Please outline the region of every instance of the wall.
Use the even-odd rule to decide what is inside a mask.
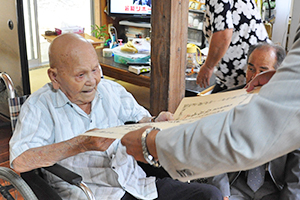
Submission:
[[[275,43],[279,44],[283,47],[285,48],[286,46],[286,42],[288,29],[288,25],[290,12],[292,0],[276,0],[276,17],[275,22],[273,26],[272,37],[272,41]]]
[[[299,10],[300,6],[300,1],[298,0],[294,0],[292,6],[292,11],[291,9],[292,16],[291,20],[290,31],[288,45],[287,50],[289,50],[292,46],[293,42],[296,32],[297,29],[300,21],[300,14]]]

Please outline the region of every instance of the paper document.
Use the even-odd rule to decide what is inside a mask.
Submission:
[[[258,93],[259,89],[257,89],[250,93],[247,93],[245,89],[236,90],[227,92],[217,93],[204,96],[190,97],[183,98],[181,102],[176,110],[174,114],[174,119],[179,120],[195,118],[200,118],[216,113],[227,111],[231,109],[236,106],[248,103],[252,99],[253,94]]]
[[[258,93],[259,89],[257,89],[250,93],[247,93],[245,89],[238,90],[227,92],[213,94],[205,96],[189,97],[183,98],[180,104],[174,114],[174,121],[145,123],[125,125],[104,129],[91,131],[83,134],[85,135],[96,136],[100,137],[113,138],[121,139],[125,134],[131,131],[136,130],[143,127],[147,125],[154,126],[163,129],[165,129],[183,124],[190,123],[195,121],[199,119],[213,114],[222,112],[227,111],[233,108],[238,105],[247,104],[256,93]]]

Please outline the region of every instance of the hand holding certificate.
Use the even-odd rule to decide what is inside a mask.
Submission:
[[[228,92],[213,94],[205,96],[189,97],[183,98],[180,104],[174,114],[174,121],[158,122],[144,123],[125,125],[104,129],[95,130],[84,133],[86,135],[102,137],[120,139],[128,132],[136,130],[145,126],[154,126],[161,129],[165,129],[187,123],[193,122],[201,118],[217,113],[227,111],[239,105],[247,104],[256,93],[258,93],[259,89],[255,90],[248,94],[245,89],[236,90]]]

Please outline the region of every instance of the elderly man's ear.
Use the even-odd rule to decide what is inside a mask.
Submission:
[[[57,76],[57,69],[55,68],[49,68],[48,71],[48,76],[52,83],[54,89],[58,90],[59,88],[59,84],[56,78]]]

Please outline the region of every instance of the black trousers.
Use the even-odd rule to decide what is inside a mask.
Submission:
[[[220,190],[215,187],[215,186],[207,184],[203,184],[195,182],[189,183],[177,181],[167,177],[168,178],[161,178],[163,179],[158,178],[156,181],[156,184],[158,192],[158,196],[157,200],[223,200],[222,194],[221,194]],[[123,200],[135,200],[137,199],[130,194],[126,192],[124,196],[120,199]]]
[[[156,177],[157,178],[162,178],[160,179],[168,177],[171,178],[171,177],[168,173],[163,167],[159,167],[159,168],[153,166],[142,162],[137,161],[138,164],[143,170],[146,174],[147,177],[152,176]]]

